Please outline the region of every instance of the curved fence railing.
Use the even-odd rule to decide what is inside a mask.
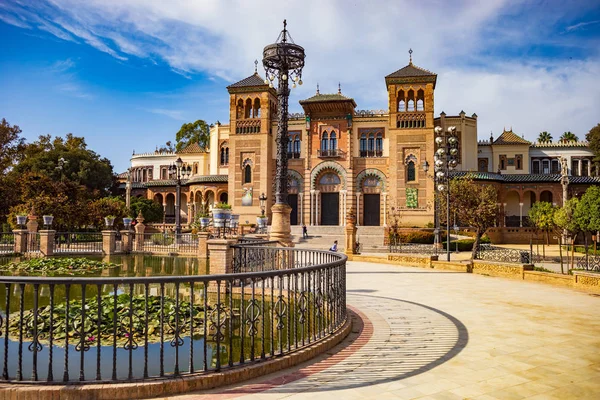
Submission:
[[[346,256],[339,253],[302,249],[278,248],[275,257],[278,261],[267,271],[214,275],[164,277],[83,278],[0,276],[0,346],[1,382],[102,383],[174,378],[197,373],[209,373],[287,354],[324,339],[343,326],[346,320]],[[274,248],[254,245],[253,250],[271,254]]]
[[[532,262],[532,256],[530,251],[500,247],[487,244],[480,244],[476,253],[476,258],[480,260],[514,263],[528,264]]]

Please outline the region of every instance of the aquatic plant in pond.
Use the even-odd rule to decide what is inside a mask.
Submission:
[[[92,260],[85,258],[35,258],[22,261],[9,263],[4,265],[0,265],[0,271],[7,271],[19,273],[24,273],[32,275],[45,275],[49,274],[64,275],[83,275],[98,272],[106,269],[115,268],[120,265],[108,262]]]
[[[82,328],[82,300],[70,301],[68,309],[68,327],[67,323],[67,310],[66,303],[55,305],[52,311],[49,305],[39,309],[37,315],[37,334],[40,339],[47,338],[52,329],[54,340],[64,339],[66,335],[80,343],[82,334],[87,345],[95,344],[99,340],[107,344],[116,336],[118,344],[129,343],[143,344],[147,332],[149,342],[157,342],[161,340],[161,311],[164,316],[163,335],[173,335],[177,331],[179,337],[189,336],[190,321],[194,328],[193,336],[202,335],[205,309],[202,305],[190,306],[189,302],[179,301],[178,310],[175,300],[165,296],[162,300],[162,312],[161,310],[161,296],[148,296],[147,311],[145,296],[124,294],[117,295],[109,294],[101,297],[99,313],[97,297],[87,299],[85,305],[85,320]],[[35,337],[34,326],[34,313],[32,309],[24,312],[22,320],[17,312],[10,314],[8,330],[11,337],[18,337],[23,328],[24,340],[31,340]],[[224,310],[226,316],[230,311]],[[209,312],[213,309],[208,305]],[[20,321],[24,321],[22,328]]]

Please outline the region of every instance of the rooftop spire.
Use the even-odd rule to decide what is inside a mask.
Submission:
[[[341,84],[339,81],[338,86],[338,94],[342,95],[341,94]]]
[[[255,66],[255,74],[257,74],[258,59],[257,61],[256,58],[254,62]]]
[[[413,51],[411,47],[408,52],[409,52],[409,64],[412,65],[412,55]]]
[[[320,93],[319,88],[319,84],[317,83],[316,95],[319,95]]]

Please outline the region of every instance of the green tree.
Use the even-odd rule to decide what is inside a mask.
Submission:
[[[553,218],[557,230],[565,232],[569,237],[573,238],[572,245],[574,242],[574,238],[580,230],[574,218],[574,214],[579,201],[580,200],[575,197],[565,202],[562,207],[556,209]],[[560,246],[561,270],[564,274],[562,258],[562,246]],[[574,247],[571,248],[572,252],[571,265],[573,265]],[[561,232],[557,232],[560,238]],[[560,240],[559,245],[561,244],[562,240]]]
[[[595,154],[594,162],[600,162],[600,123],[592,128],[586,135],[586,139],[588,142],[590,148]]]
[[[14,168],[14,173],[19,174],[30,172],[47,176],[54,180],[62,182],[66,181],[85,186],[96,197],[105,195],[113,182],[113,169],[109,160],[101,157],[93,151],[88,149],[84,138],[75,136],[67,133],[65,139],[56,136],[53,140],[50,135],[40,136],[38,140],[25,146],[22,159]],[[64,162],[60,163],[61,158]]]
[[[162,153],[172,153],[176,151],[176,150],[171,141],[167,141],[163,146],[157,148],[157,152]]]
[[[553,138],[551,134],[549,132],[545,131],[541,132],[540,133],[537,140],[540,143],[552,142]]]
[[[0,173],[3,174],[7,172],[18,160],[23,151],[25,144],[25,139],[20,137],[21,129],[16,125],[11,125],[3,118],[0,124]]]
[[[565,143],[570,142],[578,142],[579,140],[579,138],[573,133],[569,131],[567,131],[562,134],[559,140],[559,142]]]
[[[586,232],[596,232],[600,230],[600,186],[591,186],[585,192],[578,203],[574,213],[575,222],[581,231]]]
[[[493,186],[486,184],[476,184],[471,177],[467,175],[466,177],[455,179],[450,182],[450,214],[455,215],[461,225],[469,226],[475,228],[476,234],[472,252],[472,259],[475,258],[481,238],[488,228],[493,227],[497,219],[498,212],[497,201],[498,195],[496,190]],[[445,196],[440,196],[440,210],[446,210],[446,200]],[[440,222],[445,223],[446,212],[440,213]]]
[[[136,218],[141,211],[146,223],[153,222],[163,222],[163,209],[162,205],[150,199],[138,198],[131,198],[130,211],[130,217]]]
[[[198,120],[192,123],[187,123],[182,125],[180,130],[176,133],[176,150],[179,151],[191,144],[196,143],[204,150],[208,147],[210,139],[210,127],[204,120]]]
[[[119,197],[104,197],[102,198],[91,201],[88,206],[90,219],[90,224],[93,225],[97,228],[101,228],[105,225],[104,218],[107,216],[111,215],[116,218],[115,223],[117,225],[121,224],[122,218],[127,217],[126,205],[123,199]]]
[[[546,241],[543,245],[544,258],[545,256],[545,245],[549,243],[549,232],[555,230],[556,226],[554,222],[554,214],[556,209],[551,203],[547,202],[535,202],[528,213],[531,222],[537,230],[543,231],[546,235]]]

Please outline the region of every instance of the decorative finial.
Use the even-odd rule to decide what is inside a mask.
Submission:
[[[282,42],[287,42],[287,22],[285,18],[283,22],[284,26],[283,33]]]
[[[319,89],[319,85],[317,82],[317,86],[316,95],[319,95],[320,93]]]
[[[256,58],[254,62],[255,66],[255,74],[257,74],[258,59],[257,61]]]
[[[341,84],[339,81],[338,86],[338,94],[342,95],[341,94]]]
[[[413,51],[411,47],[409,50],[409,64],[413,65],[412,64],[412,55]]]
[[[493,143],[494,139],[493,137],[493,133],[494,132],[490,131],[490,144]]]

